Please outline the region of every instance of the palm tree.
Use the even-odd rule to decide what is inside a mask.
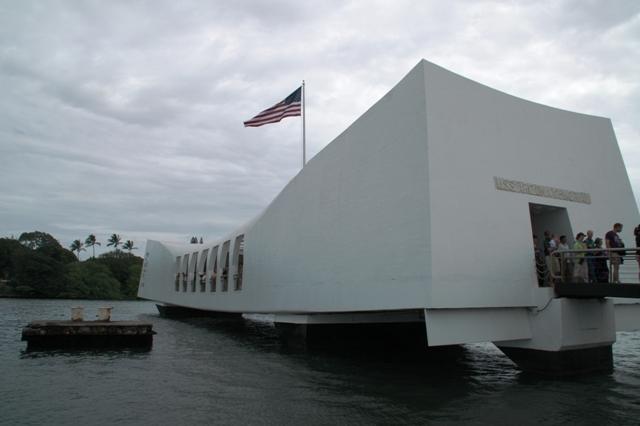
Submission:
[[[114,247],[116,252],[118,251],[118,247],[121,243],[121,236],[117,234],[113,233],[115,234],[112,234],[108,241],[107,247],[108,246],[112,246]]]
[[[88,247],[92,247],[93,253],[92,257],[95,258],[95,245],[101,246],[101,243],[97,241],[95,234],[91,234],[86,238],[85,242],[85,246]]]
[[[70,246],[70,248],[73,252],[77,252],[78,261],[80,258],[80,251],[85,251],[84,244],[80,241],[82,240],[76,239],[78,240],[74,240]]]
[[[131,240],[127,240],[123,245],[123,249],[128,250],[129,253],[131,253],[131,251],[137,249],[137,247],[134,247],[134,242]]]

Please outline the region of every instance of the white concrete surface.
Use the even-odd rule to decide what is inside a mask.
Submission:
[[[498,347],[511,347],[551,351],[557,351],[588,348],[612,344],[616,341],[614,305],[611,300],[603,299],[579,299],[555,298],[545,307],[533,311],[529,318],[532,335],[530,339],[495,342]]]
[[[547,216],[534,220],[535,228],[550,227],[549,231],[575,233],[592,229],[602,237],[615,221],[626,224],[622,237],[631,244],[633,224],[640,223],[640,218],[610,120],[548,107],[505,94],[455,74],[422,60],[388,93],[310,161],[254,222],[211,244],[176,247],[149,240],[138,296],[175,305],[220,311],[287,315],[332,314],[332,319],[364,312],[425,310],[428,331],[439,343],[534,338],[542,330],[536,325],[542,317],[528,314],[550,299],[548,289],[538,289],[535,276],[530,203],[562,210],[562,220]],[[194,251],[211,250],[205,276],[210,279],[217,258],[217,291],[200,291],[200,287],[175,290],[175,274],[185,270],[192,280],[196,265]],[[581,193],[582,202],[497,189],[496,178],[544,186],[565,193]],[[245,234],[243,286],[235,292],[233,278],[237,271],[236,236]],[[230,254],[229,289],[221,292],[220,272],[224,262],[223,246]],[[553,320],[566,320],[561,314],[573,311],[555,300],[549,307]],[[608,304],[587,311],[604,321],[611,320]],[[549,347],[561,348],[582,343],[551,336]],[[176,270],[176,257],[189,253],[192,261]],[[570,325],[566,326],[590,342],[596,338]],[[597,334],[607,341],[609,332]],[[524,316],[533,318],[527,327]],[[588,308],[577,308],[577,316]]]

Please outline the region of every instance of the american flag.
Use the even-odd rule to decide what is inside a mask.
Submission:
[[[244,122],[244,127],[258,127],[266,124],[280,122],[284,117],[301,116],[301,96],[302,88],[301,86],[282,101],[271,107],[261,112],[249,120]]]

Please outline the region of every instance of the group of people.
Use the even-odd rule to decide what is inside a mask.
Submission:
[[[625,246],[619,234],[623,228],[622,223],[615,223],[610,231],[606,233],[604,238],[594,238],[593,230],[588,230],[586,234],[580,232],[575,236],[575,240],[572,246],[569,245],[566,235],[557,236],[548,231],[544,231],[544,239],[541,247],[535,234],[534,236],[534,246],[536,257],[536,263],[539,285],[543,286],[550,285],[557,281],[572,282],[599,283],[620,283],[619,268],[624,261],[625,251],[623,250]],[[636,247],[640,247],[640,224],[634,230],[636,242]],[[640,249],[635,257],[640,267]]]

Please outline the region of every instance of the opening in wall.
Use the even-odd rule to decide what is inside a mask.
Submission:
[[[222,254],[221,259],[222,263],[221,282],[222,291],[224,292],[228,291],[229,257],[230,240],[224,242],[222,249]]]
[[[203,292],[206,290],[206,281],[207,281],[206,277],[208,258],[209,249],[204,249],[201,255],[200,262],[199,261],[200,266],[198,272],[198,277],[200,285],[200,291]]]
[[[178,292],[180,289],[180,281],[181,275],[180,271],[181,263],[181,256],[177,256],[176,259],[174,270],[175,291]]]
[[[530,203],[529,206],[532,231],[532,238],[536,236],[535,254],[536,276],[538,286],[548,286],[552,285],[553,281],[561,278],[562,271],[568,272],[569,270],[560,264],[560,259],[556,256],[550,255],[549,245],[555,245],[555,243],[545,243],[546,237],[545,232],[549,238],[554,238],[558,239],[563,236],[566,238],[566,244],[572,247],[573,241],[573,232],[566,207]]]
[[[244,235],[240,235],[236,237],[234,244],[234,249],[233,262],[236,267],[236,272],[234,275],[234,290],[238,291],[242,289],[242,277],[243,273],[244,253]]]
[[[183,257],[182,276],[182,288],[183,292],[187,292],[187,286],[189,270],[189,254],[185,254]]]
[[[192,264],[190,277],[191,287],[191,291],[194,292],[196,291],[197,272],[197,268],[198,252],[194,252],[192,256]]]
[[[218,246],[215,246],[212,250],[211,259],[212,271],[210,275],[210,284],[211,282],[210,291],[215,293],[217,284],[218,262]]]

